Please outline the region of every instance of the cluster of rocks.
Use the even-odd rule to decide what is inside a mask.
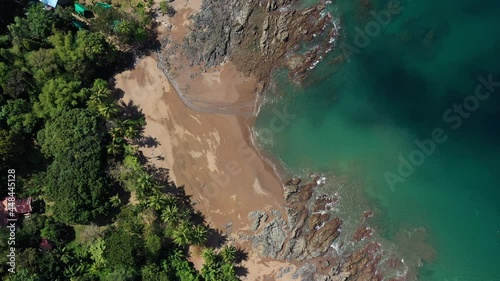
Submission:
[[[315,199],[312,209],[308,207],[313,194],[313,189],[317,184],[316,182],[300,185],[300,180],[295,180],[289,182],[285,187],[284,195],[286,204],[285,207],[286,213],[284,219],[280,211],[272,210],[270,217],[267,213],[260,211],[256,211],[249,213],[249,218],[252,223],[251,229],[257,233],[251,238],[253,244],[260,252],[264,256],[282,260],[304,260],[323,256],[330,250],[330,246],[339,235],[342,221],[339,217],[332,217],[328,210],[336,200],[325,196]]]
[[[315,195],[314,190],[318,185],[319,180],[315,179],[311,183],[301,184],[301,179],[292,179],[284,186],[285,212],[284,216],[278,211],[274,210],[268,213],[261,211],[254,211],[249,214],[251,229],[255,234],[243,238],[249,240],[261,256],[281,260],[296,262],[303,265],[293,274],[293,279],[317,281],[378,281],[384,279],[378,269],[382,258],[381,245],[372,241],[367,241],[355,251],[338,253],[332,246],[335,241],[341,234],[342,220],[331,212],[338,198],[322,195]],[[370,237],[372,229],[364,225],[359,228],[366,231],[356,231],[351,241],[358,242]],[[275,277],[278,278],[290,272],[291,268],[283,268]],[[363,214],[364,219],[373,216],[373,212],[368,211]]]
[[[332,46],[330,37],[336,35],[336,30],[332,24],[332,18],[330,14],[324,12],[327,5],[323,2],[315,6],[305,9],[294,9],[294,0],[248,0],[244,1],[224,0],[204,0],[201,10],[193,18],[191,31],[185,39],[184,48],[193,65],[200,65],[207,67],[218,65],[228,59],[234,62],[240,71],[256,75],[258,79],[264,82],[269,78],[272,71],[278,67],[285,66],[289,68],[292,78],[299,80],[305,76],[306,71],[314,65]],[[299,52],[304,43],[314,41],[314,46],[307,51]],[[317,36],[324,33],[331,36]]]
[[[219,0],[204,0],[201,9],[192,19],[192,26],[191,31],[185,39],[184,50],[191,59],[193,64],[209,67],[216,66],[223,62],[234,47],[233,41],[237,38],[243,35],[242,30],[254,8],[255,3],[245,1]]]

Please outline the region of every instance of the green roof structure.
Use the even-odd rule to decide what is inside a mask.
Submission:
[[[85,16],[85,11],[89,11],[88,10],[84,5],[77,3],[75,3],[74,6],[76,13],[81,14],[79,15]]]
[[[105,9],[110,9],[112,6],[109,4],[101,2],[98,2],[94,5],[97,6],[101,7]]]
[[[79,30],[84,29],[86,27],[85,24],[77,20],[72,20],[72,22],[73,26],[74,26]]]

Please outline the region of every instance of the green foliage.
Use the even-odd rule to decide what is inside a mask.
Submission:
[[[17,271],[16,274],[11,274],[7,275],[6,279],[3,280],[7,281],[40,281],[44,280],[42,279],[36,274],[30,273],[28,269],[24,269]]]
[[[168,14],[169,16],[173,16],[175,14],[175,10],[173,8],[166,0],[162,0],[160,3],[160,9],[163,14]]]
[[[181,246],[185,246],[190,244],[197,245],[202,245],[206,242],[207,236],[207,231],[204,225],[195,225],[189,221],[183,221],[179,226],[173,230],[172,237],[174,241]]]
[[[120,213],[117,217],[116,223],[120,228],[134,235],[138,236],[142,233],[144,225],[143,219],[139,215],[139,211],[137,207],[128,205],[123,207],[122,208]]]
[[[54,241],[57,246],[63,245],[63,242],[68,238],[69,226],[68,226],[63,223],[55,221],[52,217],[48,217],[45,221],[44,226],[41,230],[40,233],[41,238],[45,238],[49,240],[50,242],[54,243]]]
[[[227,245],[223,247],[220,253],[222,258],[225,263],[234,263],[236,259],[237,250],[236,247],[228,245]]]
[[[59,59],[56,52],[52,49],[38,49],[40,50],[30,52],[25,55],[26,62],[30,69],[34,79],[39,85],[44,85],[48,80],[56,78],[61,75],[62,69],[62,63]]]
[[[70,33],[57,32],[52,36],[47,39],[53,47],[52,51],[56,54],[62,68],[62,74],[74,81],[82,81],[86,84],[91,81],[97,71],[111,66],[116,57],[116,52],[107,42],[105,38],[101,33],[91,32],[85,30],[81,30],[76,33],[76,36]]]
[[[63,276],[64,272],[64,265],[60,258],[61,255],[59,250],[51,250],[53,251],[43,253],[40,255],[40,259],[38,263],[39,268],[37,272],[41,280],[62,280],[61,276]]]
[[[41,4],[20,0],[15,4],[26,5],[25,16],[16,8],[16,16],[0,17],[0,23],[12,23],[6,28],[0,27],[0,42],[0,166],[2,170],[15,166],[18,171],[18,195],[38,197],[38,202],[46,202],[46,215],[35,214],[23,220],[15,241],[23,248],[18,253],[17,274],[6,274],[7,232],[0,228],[0,275],[0,280],[68,280],[77,281],[100,280],[146,280],[171,281],[234,280],[234,250],[229,248],[213,255],[200,274],[185,255],[189,246],[206,244],[207,226],[194,221],[194,212],[189,200],[174,193],[166,193],[162,180],[142,162],[137,143],[146,120],[121,114],[108,83],[114,72],[118,51],[137,46],[152,34],[152,19],[149,10],[143,2],[123,2],[124,7],[105,9],[95,7],[96,18],[89,19],[90,30],[76,30],[71,27],[72,7],[59,7],[54,10],[45,10]],[[50,252],[42,252],[37,249],[41,238],[48,238],[54,247]],[[113,223],[100,226],[85,224],[102,218],[108,214]],[[132,192],[138,202],[121,202],[124,190]],[[167,14],[175,12],[165,1]],[[109,44],[118,42],[118,47]]]
[[[18,272],[24,272],[28,273],[29,272],[33,277],[33,275],[37,276],[36,272],[38,268],[38,261],[40,257],[40,253],[38,249],[34,248],[27,248],[25,249],[20,249],[18,257],[16,259],[16,264]]]
[[[174,270],[174,275],[177,280],[184,281],[198,281],[202,279],[199,273],[194,269],[193,265],[189,262],[181,251],[177,249],[169,256],[169,261],[171,266]],[[165,264],[164,267],[168,267]]]
[[[109,266],[114,269],[132,267],[138,263],[141,259],[142,247],[140,239],[122,229],[116,229],[111,232],[105,239],[106,243],[107,250],[105,252],[105,258]]]
[[[149,264],[142,267],[141,272],[142,280],[145,281],[167,281],[171,280],[173,281],[173,279],[169,279],[168,274],[164,271],[158,265],[154,264]]]
[[[0,130],[0,168],[7,169],[9,164],[11,164],[15,159],[23,154],[24,150],[23,146],[18,144],[22,141],[22,136],[18,133],[12,131]]]
[[[63,113],[55,119],[46,122],[45,128],[38,133],[38,140],[41,146],[42,152],[48,156],[56,158],[70,158],[74,159],[85,158],[90,156],[98,158],[101,151],[102,136],[96,116],[87,110],[83,109],[73,109]]]
[[[97,273],[103,269],[105,268],[107,262],[104,256],[104,255],[106,248],[106,244],[104,239],[100,238],[99,238],[91,245],[89,249],[90,257],[92,259],[93,263],[91,267],[91,271]]]
[[[7,64],[0,62],[0,99],[0,103],[4,103],[7,99],[12,98],[26,98],[29,91],[33,88],[31,84],[31,79],[28,74],[24,71],[16,67],[8,66]],[[9,56],[13,56],[10,53]]]
[[[55,158],[48,169],[45,186],[46,195],[49,200],[54,201],[54,214],[56,218],[68,223],[87,223],[97,215],[102,214],[107,210],[106,189],[106,181],[103,174],[101,157],[102,153],[102,133],[98,127],[97,118],[87,110],[81,109],[74,109],[63,113],[53,120],[48,121],[44,129],[39,132],[38,140],[44,153]]]
[[[96,15],[96,18],[92,20],[91,29],[96,31],[100,31],[109,36],[116,37],[121,45],[126,45],[144,42],[148,36],[148,30],[150,27],[152,20],[151,16],[146,11],[144,5],[139,5],[134,7],[130,7],[130,12],[126,13],[114,8],[106,9],[97,5],[92,9]]]
[[[72,81],[68,81],[62,78],[50,79],[43,87],[41,93],[39,96],[39,101],[34,104],[34,111],[39,117],[47,119],[49,118],[53,118],[59,115],[63,112],[82,105],[86,99],[87,92],[80,89],[80,82]]]
[[[169,7],[170,6],[166,0],[161,0],[159,6],[160,4],[160,10],[163,14],[167,13],[167,11]]]
[[[120,198],[118,194],[115,195],[111,197],[110,198],[110,203],[112,207],[117,207],[121,206],[122,203]]]
[[[231,255],[236,253],[236,249],[225,247],[221,252],[217,253],[212,248],[207,248],[202,251],[202,256],[204,260],[204,265],[201,271],[201,274],[206,281],[235,281],[239,280],[236,275],[236,273],[233,265],[234,259]],[[228,260],[229,257],[233,260]]]
[[[45,10],[43,4],[36,3],[28,8],[25,18],[16,17],[14,23],[8,26],[8,28],[12,36],[13,44],[27,50],[35,50],[42,47],[47,46],[47,39],[52,33],[53,28],[57,22],[53,12],[48,10]]]
[[[44,226],[46,217],[38,214],[34,214],[28,219],[23,221],[23,226],[18,232],[16,238],[18,243],[26,247],[37,247],[40,241],[41,235],[40,231]]]
[[[22,133],[29,134],[34,131],[37,120],[36,116],[32,112],[32,106],[27,100],[23,99],[17,99],[13,100],[8,100],[5,105],[1,107],[0,112],[0,120],[6,124],[13,132],[18,133]]]
[[[145,252],[147,260],[152,261],[150,262],[155,262],[156,260],[159,256],[161,252],[160,251],[162,247],[162,238],[156,233],[152,231],[150,232],[146,232],[144,236],[145,236],[144,242]]]

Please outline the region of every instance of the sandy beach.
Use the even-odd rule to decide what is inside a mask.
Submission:
[[[177,186],[185,188],[186,194],[191,196],[196,208],[204,214],[209,225],[222,231],[228,238],[246,251],[250,258],[241,265],[247,269],[243,280],[274,280],[277,273],[285,266],[294,266],[284,262],[261,259],[252,249],[248,242],[239,240],[237,235],[242,233],[251,234],[248,213],[257,210],[283,210],[283,190],[281,180],[271,165],[259,156],[259,153],[252,144],[250,129],[253,123],[259,82],[254,77],[242,75],[231,62],[204,71],[197,66],[190,67],[182,56],[176,55],[175,64],[169,74],[171,80],[157,67],[158,61],[153,55],[139,59],[134,68],[115,76],[116,87],[123,90],[123,103],[136,105],[145,116],[147,124],[144,129],[144,136],[153,140],[152,145],[140,148],[152,165],[169,169],[170,178]],[[201,7],[201,1],[196,1],[176,1],[172,3],[178,12],[173,18],[159,17],[159,33],[178,42],[188,33],[189,17]],[[192,260],[197,267],[201,267],[201,259],[193,255]]]
[[[123,102],[137,105],[146,117],[147,124],[144,132],[144,136],[153,138],[156,142],[155,146],[142,148],[144,154],[155,166],[169,169],[171,178],[177,186],[183,186],[201,211],[206,215],[208,220],[214,227],[221,228],[228,223],[232,223],[233,230],[244,228],[248,223],[248,213],[253,210],[265,210],[281,205],[282,192],[281,183],[271,167],[258,156],[250,141],[249,127],[254,118],[222,114],[210,114],[197,112],[186,107],[162,72],[157,68],[155,59],[147,57],[140,61],[133,70],[124,72],[116,76],[116,86],[124,91]],[[223,77],[215,78],[218,85],[225,85],[227,90],[220,95],[226,95],[233,91],[234,96],[245,98],[252,95],[256,85],[243,76],[239,76],[240,81],[230,74],[228,79]],[[247,87],[234,87],[243,83]],[[213,84],[213,74],[208,77]]]
[[[261,159],[250,141],[249,126],[253,123],[253,118],[226,114],[210,114],[197,112],[186,107],[162,72],[157,68],[155,58],[147,57],[139,61],[134,69],[116,75],[116,86],[124,92],[122,99],[125,103],[137,105],[146,117],[147,124],[144,131],[144,136],[154,138],[156,145],[140,148],[150,162],[158,167],[170,169],[170,176],[177,186],[184,187],[187,194],[191,196],[196,208],[202,211],[210,225],[229,234],[248,230],[249,221],[248,212],[257,210],[281,209],[283,205],[282,198],[282,184],[272,168],[265,161]],[[250,253],[250,259],[244,266],[249,270],[245,280],[259,280],[258,277],[273,276],[284,262],[262,261]],[[249,87],[235,87],[235,83],[242,84],[232,74],[225,78],[220,78],[217,85],[226,85],[226,92],[220,92],[223,96],[236,89],[234,95],[243,99],[248,99],[255,89],[256,83],[247,83]],[[243,243],[243,248],[250,251],[250,246]],[[249,79],[239,75],[241,81]]]

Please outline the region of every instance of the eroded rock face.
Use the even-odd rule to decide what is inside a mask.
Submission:
[[[337,217],[332,217],[327,211],[327,205],[333,202],[331,198],[323,197],[317,199],[313,197],[313,190],[317,184],[316,181],[303,185],[299,185],[301,181],[296,179],[289,181],[289,185],[284,187],[284,195],[286,203],[286,220],[277,215],[270,224],[266,226],[251,239],[255,247],[261,249],[261,255],[276,258],[283,260],[302,260],[319,257],[325,255],[329,250],[332,243],[340,234],[340,229],[343,221]],[[262,214],[253,212],[248,216],[253,219],[253,225],[260,224]],[[313,203],[311,208],[307,207],[310,202]]]
[[[337,35],[337,31],[332,22],[332,16],[324,11],[326,4],[322,3],[307,9],[294,9],[294,0],[248,0],[244,1],[226,0],[204,0],[201,11],[194,16],[191,31],[185,40],[184,48],[193,64],[205,67],[211,67],[219,64],[228,59],[232,60],[240,71],[254,74],[260,80],[266,82],[269,78],[272,71],[278,67],[283,66],[289,67],[291,76],[297,80],[302,79],[309,68],[333,46],[329,37]],[[315,39],[315,47],[304,53],[296,52],[302,43],[311,41]],[[321,34],[326,36],[317,36]]]
[[[318,224],[314,228],[314,230],[310,229],[308,237],[308,243],[309,256],[313,258],[323,256],[329,250],[330,246],[334,241],[340,234],[339,229],[342,223],[341,219],[337,217],[332,220],[329,220],[329,215],[324,214],[318,217]]]
[[[252,240],[255,247],[260,250],[262,256],[277,258],[278,253],[283,249],[283,246],[287,237],[285,230],[283,228],[283,221],[277,218],[276,218],[264,227],[260,234],[253,236]]]
[[[379,263],[382,257],[380,250],[380,245],[374,242],[370,242],[363,248],[353,253],[344,263],[341,268],[341,272],[349,276],[347,280],[364,281],[380,281],[383,279],[381,273],[376,270]]]
[[[253,221],[251,229],[252,231],[256,231],[263,222],[267,221],[268,216],[265,212],[257,211],[252,211],[254,212],[250,212],[248,216],[251,221]]]
[[[192,60],[194,64],[204,64],[204,66],[210,67],[221,64],[231,52],[234,47],[234,41],[242,36],[242,31],[246,25],[247,21],[256,5],[256,1],[207,0],[203,0],[201,11],[196,14],[192,20],[192,30],[185,40],[185,51]]]
[[[298,179],[292,179],[284,186],[285,210],[284,218],[277,212],[270,212],[270,222],[263,222],[263,212],[252,212],[249,216],[253,223],[260,225],[256,234],[248,238],[263,257],[269,257],[281,260],[287,260],[297,262],[303,262],[302,266],[295,272],[292,278],[300,280],[325,281],[379,281],[383,279],[379,269],[382,256],[381,245],[370,240],[373,229],[367,226],[366,219],[374,215],[373,211],[367,210],[361,215],[362,224],[352,236],[346,239],[359,244],[357,250],[339,252],[331,247],[336,242],[338,248],[343,248],[343,242],[336,241],[341,235],[342,219],[335,216],[332,207],[340,199],[323,194],[316,194],[315,190],[319,183],[318,178],[314,178],[311,183],[304,184]],[[392,259],[390,265],[397,267],[396,259]],[[346,240],[345,236],[342,241]]]

